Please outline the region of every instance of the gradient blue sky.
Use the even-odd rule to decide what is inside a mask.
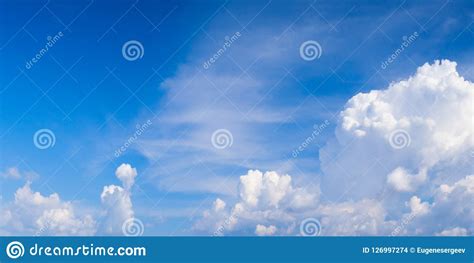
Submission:
[[[474,2],[470,1],[340,1],[135,1],[4,1],[0,2],[0,172],[16,166],[22,173],[35,173],[22,179],[0,178],[0,194],[4,202],[12,201],[16,190],[30,180],[32,189],[46,195],[55,193],[87,210],[100,210],[100,194],[104,186],[119,183],[113,172],[122,163],[129,163],[138,170],[137,181],[132,190],[135,215],[145,222],[147,235],[189,234],[195,219],[219,197],[227,201],[236,199],[238,178],[250,169],[271,170],[291,174],[294,182],[310,186],[319,184],[319,149],[334,132],[338,114],[348,99],[358,93],[383,88],[414,73],[419,66],[437,59],[449,59],[458,63],[458,73],[473,81]],[[217,151],[209,144],[212,130],[227,128],[233,133],[233,146],[225,151]],[[299,47],[305,40],[316,40],[322,46],[322,57],[313,61],[305,61],[299,57]],[[57,138],[54,147],[42,151],[33,144],[33,134],[42,127],[52,130]],[[153,124],[122,156],[116,158],[113,153],[136,131],[136,125],[151,120]],[[145,50],[143,58],[131,62],[122,57],[122,45],[129,40],[141,41]],[[311,133],[315,124],[320,125],[327,120],[330,124],[302,154],[292,159],[292,153]],[[226,36],[231,36],[239,31],[242,35],[207,71],[201,65],[222,47]],[[48,37],[61,32],[65,35],[29,70],[24,65],[45,45]],[[400,45],[404,37],[418,32],[419,38],[385,69],[380,66]],[[209,105],[210,113],[198,114]]]

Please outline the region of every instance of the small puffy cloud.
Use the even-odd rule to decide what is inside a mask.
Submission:
[[[217,212],[224,210],[226,206],[226,203],[222,200],[218,198],[218,199],[215,200],[213,204],[213,209],[216,213]]]
[[[61,201],[58,194],[54,193],[48,196],[44,196],[38,192],[33,192],[31,189],[31,184],[29,181],[26,185],[16,191],[15,196],[15,203],[20,207],[38,206],[51,207],[55,207],[61,204]]]
[[[416,215],[423,215],[428,213],[430,208],[428,203],[426,202],[421,202],[421,199],[416,196],[413,196],[410,200],[407,205],[410,207],[411,214]]]
[[[37,174],[31,171],[20,171],[20,169],[16,167],[9,167],[11,168],[7,168],[4,172],[0,172],[0,178],[11,179],[15,179],[15,180],[23,178],[29,180],[35,179],[37,176]]]
[[[467,236],[468,232],[465,228],[456,227],[454,228],[443,230],[442,232],[435,234],[438,236]]]
[[[276,226],[272,225],[271,225],[267,227],[263,225],[258,224],[256,227],[255,232],[256,235],[261,236],[270,236],[275,234],[277,230]]]
[[[273,171],[263,173],[257,170],[249,170],[247,174],[240,177],[239,193],[242,205],[248,208],[267,208],[294,207],[294,208],[311,206],[314,205],[317,195],[308,192],[302,188],[293,188],[291,181],[291,176],[287,175],[280,175]]]
[[[295,221],[303,216],[300,211],[316,207],[318,199],[317,191],[311,192],[309,190],[293,186],[291,176],[287,175],[281,175],[276,172],[271,171],[263,173],[257,170],[249,170],[247,174],[240,177],[239,192],[239,198],[230,208],[226,209],[226,203],[218,198],[213,204],[212,209],[204,211],[202,218],[196,222],[193,228],[196,232],[218,235],[223,235],[235,233],[244,233],[250,235],[256,233],[267,235],[275,234],[278,229],[282,229],[282,233],[291,233],[295,231]]]
[[[17,167],[11,167],[5,170],[7,171],[0,173],[0,177],[5,178],[20,179],[21,177],[20,173]]]
[[[407,170],[402,167],[398,167],[390,173],[387,177],[387,183],[391,186],[396,190],[402,192],[411,192],[415,190],[417,186],[424,182],[426,178],[426,170],[424,169],[417,174],[414,175],[409,173]]]
[[[115,173],[117,177],[122,183],[125,189],[129,190],[134,183],[135,179],[137,175],[137,170],[130,165],[131,164],[124,164],[126,163],[122,164],[116,169]]]

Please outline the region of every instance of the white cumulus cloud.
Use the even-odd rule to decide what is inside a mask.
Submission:
[[[104,209],[101,214],[93,208],[84,207],[78,201],[72,202],[62,200],[58,193],[53,193],[48,196],[32,190],[30,181],[15,191],[13,202],[4,202],[0,195],[0,235],[61,235],[70,236],[104,234],[122,234],[122,225],[126,220],[134,217],[134,213],[131,198],[131,194],[130,190],[134,183],[134,180],[137,175],[137,171],[128,164],[123,164],[117,168],[116,173],[117,178],[122,181],[123,186],[111,185],[105,186],[100,197],[101,202]],[[8,172],[13,175],[22,174],[11,168]]]
[[[117,177],[122,183],[125,189],[130,190],[130,189],[134,183],[137,172],[136,168],[134,168],[129,164],[122,164],[117,168],[115,173]]]
[[[134,180],[137,175],[137,171],[129,164],[121,164],[116,170],[115,174],[119,180],[121,180],[123,187],[115,185],[104,186],[101,196],[101,202],[105,209],[105,215],[102,222],[102,231],[106,234],[122,234],[122,226],[127,220],[133,218],[134,214],[130,190],[134,183]]]
[[[37,176],[38,175],[34,172],[30,171],[22,171],[17,167],[8,167],[4,172],[0,172],[0,180],[1,178],[8,179],[15,179],[15,180],[23,178],[28,180],[32,180],[36,178]]]
[[[81,216],[77,214],[77,208],[73,203],[61,200],[59,195],[56,192],[48,196],[44,196],[39,192],[34,192],[31,188],[31,183],[27,182],[24,186],[18,189],[15,194],[15,198],[13,203],[5,207],[0,215],[3,219],[0,219],[0,227],[8,225],[12,234],[39,235],[92,235],[96,233],[96,223],[90,214],[86,214]]]
[[[258,224],[256,227],[255,232],[256,235],[261,236],[270,236],[275,234],[277,230],[276,226],[272,225],[268,226],[269,227],[262,225]]]
[[[446,60],[420,66],[414,76],[392,84],[385,90],[373,90],[368,93],[360,93],[349,100],[345,108],[340,114],[340,122],[337,127],[335,137],[320,152],[321,167],[324,175],[321,186],[323,193],[334,200],[342,199],[375,197],[387,184],[397,191],[414,192],[421,186],[440,178],[449,173],[451,182],[461,178],[471,171],[469,156],[474,147],[474,106],[474,84],[461,77],[456,70],[456,63]],[[397,131],[403,131],[398,136],[392,134]]]
[[[215,201],[211,210],[206,210],[203,215],[203,218],[196,223],[194,229],[199,232],[208,233],[213,233],[216,235],[222,235],[239,233],[265,235],[272,235],[276,233],[277,229],[281,229],[286,234],[296,231],[294,222],[304,216],[299,212],[317,206],[318,195],[317,191],[311,192],[307,189],[293,186],[291,176],[287,175],[281,175],[273,171],[263,173],[258,170],[249,170],[247,174],[240,177],[239,192],[239,199],[233,206],[226,210],[226,203],[219,198]]]
[[[207,211],[205,217],[208,222],[214,220],[211,228],[224,225],[227,233],[266,234],[273,229],[284,234],[298,234],[298,224],[305,218],[316,218],[320,221],[323,235],[472,235],[474,231],[474,206],[474,168],[472,164],[472,153],[474,149],[474,84],[464,79],[457,71],[455,62],[444,60],[420,66],[414,75],[404,80],[392,83],[387,88],[358,94],[351,98],[341,112],[334,136],[320,151],[321,183],[317,189],[295,188],[289,175],[280,175],[274,172],[263,173],[253,169],[240,178],[239,198],[231,208],[217,212]],[[232,224],[224,224],[227,218],[232,218]],[[195,225],[203,227],[202,220]]]

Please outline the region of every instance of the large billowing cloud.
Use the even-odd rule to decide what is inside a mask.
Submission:
[[[321,186],[322,192],[333,200],[344,199],[357,199],[369,197],[373,198],[387,187],[399,192],[414,192],[445,180],[453,182],[463,177],[472,171],[470,152],[474,149],[474,106],[474,84],[462,78],[456,70],[456,63],[445,60],[423,65],[418,69],[415,75],[406,80],[391,84],[387,89],[358,94],[349,100],[345,108],[340,115],[340,122],[336,129],[336,136],[320,152],[323,177]]]
[[[0,235],[83,235],[106,234],[122,234],[122,228],[125,221],[134,217],[134,213],[131,198],[131,188],[134,183],[134,179],[137,175],[137,170],[128,164],[123,164],[116,169],[116,176],[122,182],[123,186],[111,185],[105,186],[101,195],[101,199],[104,209],[101,216],[96,213],[85,213],[90,209],[83,209],[78,202],[63,201],[57,193],[46,196],[31,189],[31,182],[28,182],[16,191],[14,201],[10,203],[4,203],[0,197]],[[17,174],[17,170],[10,170],[9,173],[13,175]]]
[[[456,72],[456,62],[444,60],[421,66],[414,75],[407,79],[392,84],[386,89],[357,94],[347,102],[345,109],[341,112],[335,135],[319,152],[322,172],[320,188],[321,199],[317,191],[292,186],[290,176],[267,172],[251,171],[240,179],[239,199],[227,210],[224,200],[215,201],[213,209],[206,211],[202,220],[196,223],[195,230],[205,229],[218,235],[229,234],[244,234],[271,235],[299,234],[299,223],[305,218],[316,218],[320,221],[323,235],[472,235],[474,231],[472,220],[474,216],[474,168],[472,164],[474,145],[474,84],[464,79]]]
[[[474,168],[472,164],[474,145],[474,84],[462,78],[456,71],[456,63],[448,61],[437,61],[433,64],[425,64],[410,78],[391,84],[387,89],[358,94],[349,100],[341,114],[334,136],[320,151],[321,173],[321,185],[313,187],[309,184],[296,184],[290,175],[273,172],[250,171],[240,177],[238,192],[235,197],[227,196],[216,199],[213,205],[193,227],[195,232],[213,235],[301,235],[300,224],[307,219],[317,219],[321,225],[320,234],[325,235],[472,235],[474,231],[472,220],[474,216]],[[15,192],[15,200],[10,203],[0,202],[0,234],[13,234],[65,235],[121,234],[124,221],[135,217],[130,193],[138,172],[131,165],[123,164],[116,169],[116,177],[122,182],[122,186],[114,185],[105,186],[101,195],[101,201],[104,208],[102,217],[94,218],[80,210],[76,203],[64,201],[55,193],[48,196],[33,191],[29,182]],[[4,173],[3,178],[21,178],[17,170],[11,169]]]
[[[0,223],[0,228],[8,227],[13,234],[34,235],[93,235],[96,231],[96,224],[91,215],[85,215],[81,216],[77,215],[77,208],[70,202],[62,201],[59,195],[55,193],[45,197],[41,193],[32,191],[29,182],[16,191],[14,202],[10,205],[2,208]],[[8,232],[3,234],[9,234]]]
[[[105,216],[103,217],[101,222],[102,226],[102,231],[106,234],[122,234],[123,225],[128,220],[134,218],[134,213],[131,198],[131,188],[134,183],[134,179],[137,175],[137,170],[128,164],[122,164],[117,168],[115,173],[118,179],[122,181],[123,187],[115,185],[111,185],[105,186],[101,195],[101,200],[105,210]]]

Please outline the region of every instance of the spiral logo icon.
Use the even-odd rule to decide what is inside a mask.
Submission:
[[[408,132],[402,129],[396,129],[398,130],[394,130],[390,135],[389,140],[390,145],[395,149],[401,149],[409,146],[411,142],[411,138]]]
[[[303,236],[316,236],[320,235],[321,231],[321,226],[320,221],[314,218],[307,218],[303,220],[300,225],[300,234]]]
[[[316,41],[312,40],[309,40],[302,43],[299,50],[301,58],[307,61],[312,61],[321,57],[322,53],[322,48],[320,44]]]
[[[229,130],[225,129],[219,129],[213,132],[211,139],[212,146],[218,149],[224,149],[232,146],[233,142],[233,138],[232,134]]]
[[[51,130],[47,129],[39,129],[41,130],[36,131],[33,137],[33,141],[35,146],[39,149],[43,150],[54,146],[55,144],[56,139],[55,135]]]
[[[144,231],[144,226],[142,221],[137,218],[129,218],[123,223],[122,227],[122,231],[125,236],[139,236],[143,235]]]
[[[21,243],[17,241],[13,241],[8,244],[6,248],[6,253],[8,257],[12,259],[16,259],[23,256],[25,251],[24,247]]]
[[[138,41],[134,40],[130,40],[125,43],[122,48],[122,54],[125,59],[129,61],[134,61],[143,57],[144,53],[144,48],[142,44]]]

